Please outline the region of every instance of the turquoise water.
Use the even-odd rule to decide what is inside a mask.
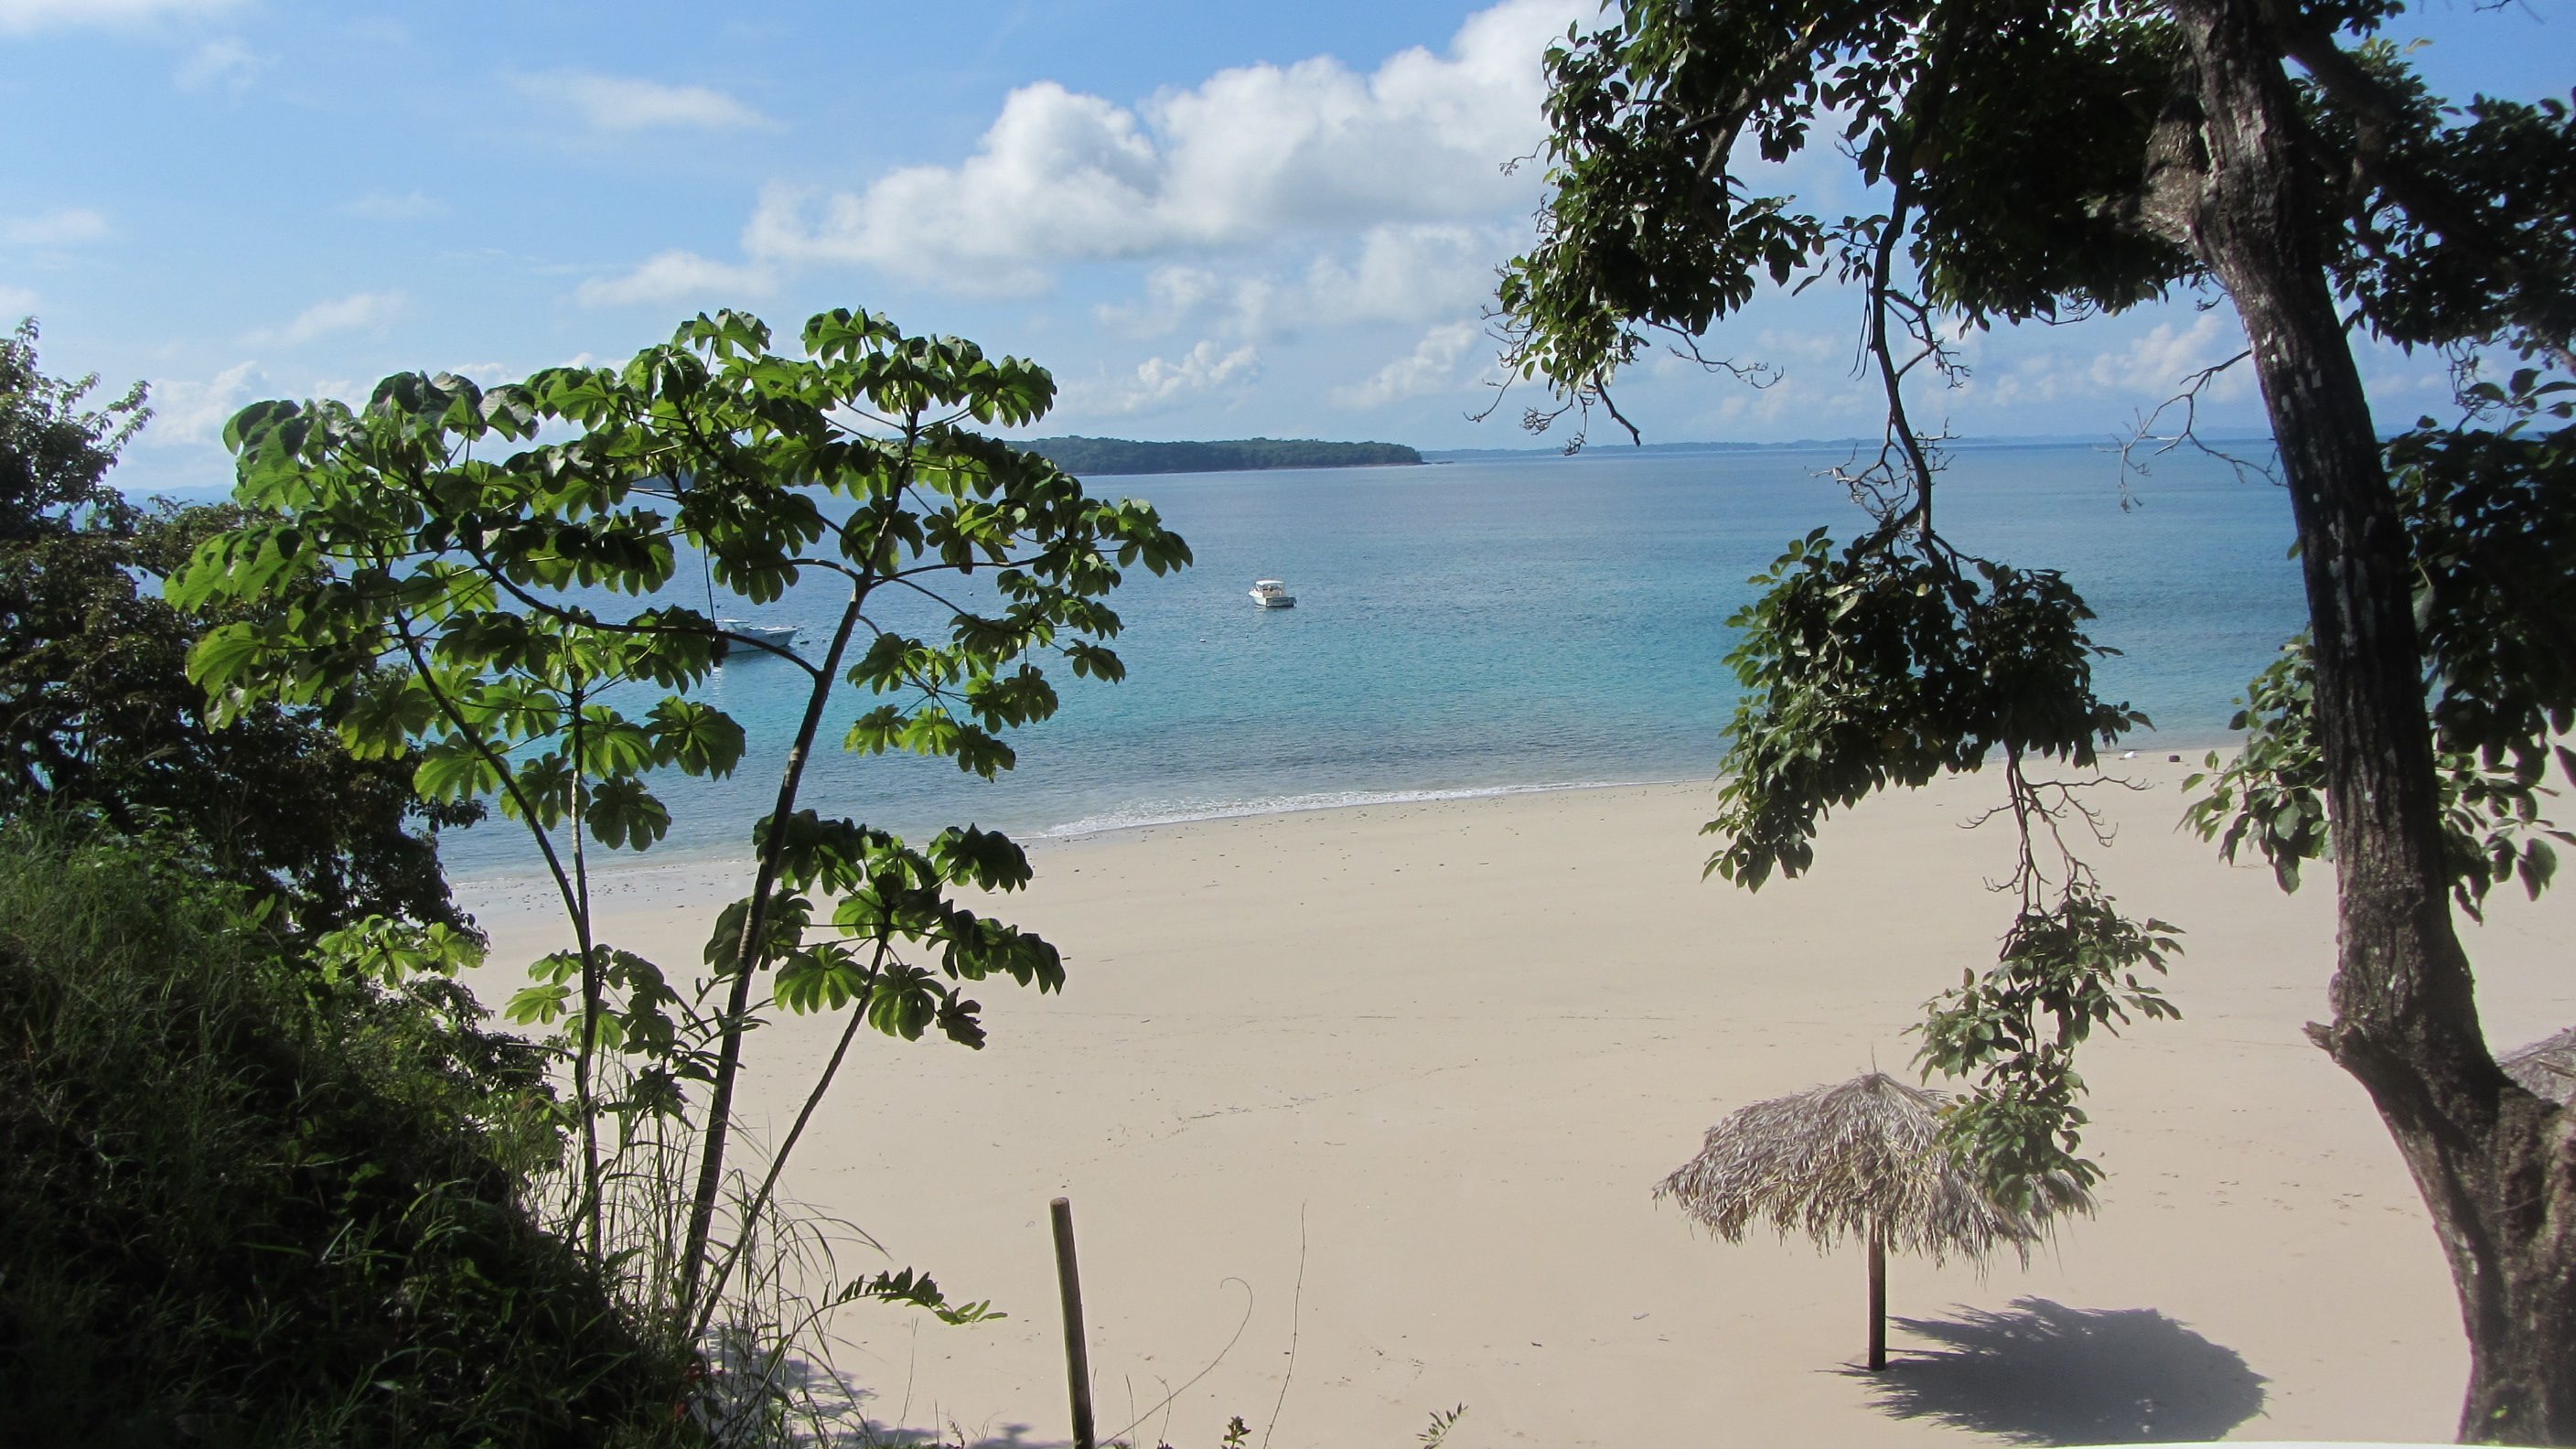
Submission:
[[[1547,456],[1402,468],[1182,475],[1097,480],[1094,492],[1148,497],[1194,548],[1196,567],[1159,580],[1138,570],[1112,601],[1129,626],[1116,645],[1131,673],[1115,687],[1063,678],[1060,715],[1015,737],[1020,768],[989,784],[943,762],[841,754],[836,745],[862,701],[837,709],[807,780],[805,804],[908,832],[969,821],[1026,837],[1377,800],[1713,775],[1736,694],[1724,623],[1786,541],[1822,523],[1847,537],[1860,517],[1837,486],[1814,476],[1846,451],[1639,455],[1607,448],[1572,459]],[[2021,565],[2062,567],[2100,615],[2094,637],[2125,652],[2100,668],[2102,688],[2154,717],[2138,748],[2188,749],[2222,739],[2232,700],[2302,620],[2286,495],[2209,458],[2170,459],[2132,489],[2141,507],[2122,511],[2114,457],[2088,448],[1962,448],[1937,494],[1944,530],[1965,548]],[[744,773],[726,782],[657,781],[676,823],[654,855],[739,855],[775,790],[775,768],[803,700],[796,671],[754,658],[721,669],[709,697],[741,718],[752,739]],[[499,823],[452,835],[446,855],[461,876],[522,869],[527,849]],[[760,610],[717,600],[719,612],[820,631],[838,610],[821,592]],[[1244,592],[1256,577],[1282,577],[1299,599],[1294,610],[1261,611]]]

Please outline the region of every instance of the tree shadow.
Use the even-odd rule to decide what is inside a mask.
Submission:
[[[1895,1319],[1905,1332],[1943,1347],[1899,1351],[1884,1372],[1844,1371],[1870,1381],[1872,1406],[1896,1418],[1923,1419],[2029,1446],[2214,1440],[2263,1410],[2265,1381],[2238,1354],[2152,1309],[2082,1310],[2039,1298],[2021,1298],[2004,1311],[1963,1308],[1947,1319]]]

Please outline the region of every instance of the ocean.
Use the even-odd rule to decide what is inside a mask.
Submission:
[[[828,720],[802,803],[911,834],[969,822],[1029,839],[1224,816],[1572,786],[1714,777],[1736,696],[1726,622],[1785,543],[1822,524],[1847,539],[1865,520],[1824,470],[1849,458],[1849,449],[1638,453],[1605,445],[1572,458],[1538,455],[1403,467],[1102,478],[1092,492],[1149,498],[1195,551],[1195,567],[1160,579],[1137,568],[1110,601],[1127,625],[1115,645],[1130,673],[1116,686],[1058,676],[1062,712],[1013,737],[1019,768],[987,783],[938,760],[845,754],[838,741],[869,700],[850,694]],[[2021,566],[2061,568],[2099,615],[2093,637],[2123,652],[2099,663],[2098,687],[2153,717],[2131,746],[2181,753],[2223,742],[2235,698],[2304,620],[2288,502],[2281,488],[2205,455],[2168,455],[2123,495],[2115,453],[2052,443],[1960,447],[1935,496],[1942,529],[1963,548]],[[751,741],[743,772],[722,782],[655,776],[675,825],[648,859],[745,856],[803,701],[800,674],[774,660],[742,658],[721,668],[705,696],[742,720]],[[498,820],[447,836],[446,860],[460,879],[520,872],[534,862],[515,825]],[[716,596],[717,613],[822,632],[839,607],[822,591],[758,608]],[[1245,591],[1263,577],[1285,579],[1297,607],[1263,611]],[[919,611],[904,627],[935,630],[935,616]]]

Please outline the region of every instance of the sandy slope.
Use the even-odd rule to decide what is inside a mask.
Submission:
[[[1959,830],[1995,786],[1956,780],[1833,821],[1814,875],[1751,895],[1699,879],[1707,786],[1634,787],[1216,822],[1044,848],[1035,891],[1009,908],[1066,949],[1073,983],[1063,998],[987,986],[988,1050],[867,1037],[790,1180],[806,1201],[865,1225],[893,1254],[1014,1315],[988,1328],[952,1330],[879,1308],[845,1314],[839,1366],[868,1386],[876,1420],[1043,1443],[1067,1434],[1045,1204],[1065,1192],[1077,1209],[1104,1435],[1233,1348],[1138,1437],[1204,1446],[1236,1412],[1284,1445],[1408,1442],[1431,1409],[1469,1405],[1453,1444],[1881,1444],[2000,1434],[2035,1443],[2137,1437],[2447,1439],[2466,1358],[2443,1266],[2397,1158],[2360,1092],[2298,1034],[2322,1010],[2331,939],[2330,877],[2292,898],[2171,829],[2183,767],[2156,757],[2121,767],[2150,789],[2110,802],[2126,826],[2102,873],[2124,903],[2184,925],[2189,953],[2171,986],[2187,1017],[2094,1048],[2095,1155],[2110,1171],[2102,1213],[2029,1269],[1891,1266],[1900,1365],[1878,1380],[1850,1372],[1863,1332],[1860,1256],[1708,1241],[1647,1191],[1732,1106],[1906,1059],[1920,1001],[1991,955],[2004,905],[1980,887],[2006,845],[2001,829]],[[2501,903],[2472,939],[2491,1036],[2509,1047],[2576,1020],[2565,949],[2576,914],[2561,900]],[[630,878],[614,935],[674,963],[694,961],[713,897],[740,887],[668,873]],[[816,1022],[763,1031],[753,1116],[781,1123],[828,1038]],[[550,943],[544,921],[488,887],[480,901],[506,960]]]

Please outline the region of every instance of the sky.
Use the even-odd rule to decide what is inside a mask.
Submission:
[[[1296,5],[949,0],[943,4],[523,0],[438,6],[285,0],[0,0],[0,318],[38,317],[47,371],[149,383],[155,416],[118,475],[140,492],[223,485],[222,421],[260,397],[362,396],[382,374],[447,368],[489,383],[565,362],[620,360],[702,309],[747,308],[790,336],[811,312],[846,305],[1041,361],[1060,381],[1058,409],[1036,430],[1162,439],[1276,436],[1390,440],[1427,448],[1538,446],[1518,425],[1526,384],[1482,422],[1498,371],[1486,321],[1496,267],[1526,245],[1545,184],[1528,157],[1542,141],[1540,55],[1594,0],[1312,0]],[[2231,313],[2188,296],[2119,317],[1962,338],[1968,380],[1913,404],[1964,435],[2113,435],[2241,342]],[[1851,366],[1860,313],[1851,295],[1824,289],[1758,303],[1711,338],[1711,352],[1773,363],[1782,380],[1758,391],[1666,356],[1642,362],[1618,396],[1651,441],[1768,441],[1874,433],[1881,404]],[[2395,28],[2444,94],[2563,95],[2576,73],[2576,5],[2429,0]],[[2438,360],[2371,347],[2364,366],[2384,422],[2437,407],[2445,394]],[[1838,156],[1795,161],[1777,181],[1828,217],[1867,206]],[[2211,392],[2201,421],[2222,430],[2260,424],[2249,381],[2230,373]]]

